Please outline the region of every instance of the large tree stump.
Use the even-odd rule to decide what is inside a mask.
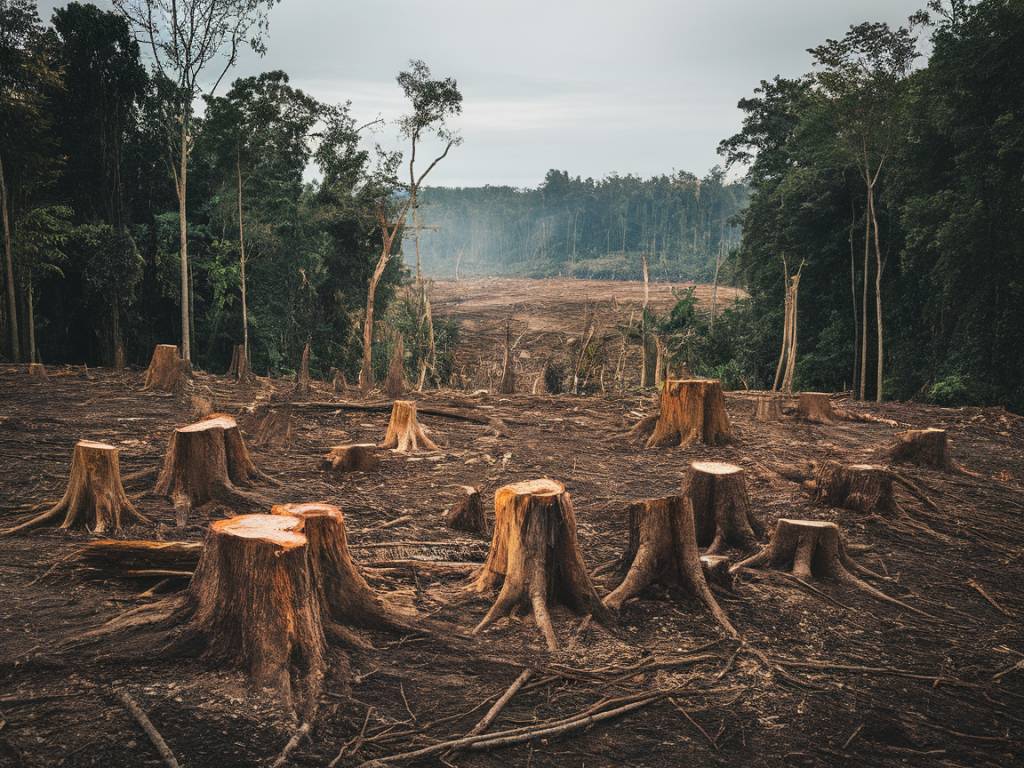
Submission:
[[[919,613],[923,612],[882,592],[861,579],[859,575],[880,578],[880,576],[855,562],[850,556],[838,525],[832,522],[812,520],[801,520],[780,518],[769,544],[758,553],[737,563],[731,569],[734,573],[740,569],[765,567],[786,570],[792,576],[802,581],[820,578],[833,579],[845,585],[864,592],[875,598]]]
[[[417,414],[417,407],[415,401],[397,400],[393,404],[391,416],[385,437],[380,447],[394,450],[399,453],[414,452],[421,448],[425,450],[439,450],[438,446],[427,436],[425,431],[418,421]]]
[[[488,530],[487,521],[479,489],[473,486],[460,486],[460,494],[457,500],[445,514],[444,518],[448,527],[457,530],[486,534]]]
[[[328,453],[324,455],[321,465],[323,469],[333,470],[341,472],[358,471],[367,472],[376,470],[379,466],[379,459],[377,455],[377,447],[374,443],[367,444],[349,444],[332,447]]]
[[[229,505],[235,504],[258,505],[266,503],[261,497],[242,491],[238,487],[249,487],[258,479],[269,479],[255,467],[234,418],[223,415],[218,415],[175,430],[170,441],[163,466],[156,483],[154,494],[171,497],[178,512],[178,524],[183,526],[191,509],[212,502],[219,502]]]
[[[893,476],[886,468],[877,465],[863,464],[846,465],[833,460],[827,460],[815,466],[814,495],[816,501],[829,505],[869,513],[890,514],[897,510],[893,488]]]
[[[30,363],[27,368],[27,372],[29,377],[44,381],[49,380],[45,366],[41,363]]]
[[[228,376],[232,378],[237,382],[244,384],[250,384],[255,378],[251,370],[248,358],[243,344],[236,344],[233,348],[233,352],[231,361],[228,372]]]
[[[588,613],[601,622],[609,617],[591,581],[576,540],[576,522],[570,497],[561,483],[548,479],[516,483],[499,488],[495,497],[495,523],[491,546],[487,558],[473,579],[472,588],[481,593],[491,591],[500,585],[500,591],[493,605],[474,630],[475,635],[520,606],[532,606],[534,618],[545,638],[549,650],[557,650],[558,644],[548,610],[549,601],[557,600],[579,613]]]
[[[199,649],[202,657],[215,663],[243,668],[256,686],[275,689],[286,702],[305,708],[312,706],[321,690],[326,668],[326,639],[322,623],[319,598],[308,562],[308,539],[302,532],[303,520],[295,516],[243,515],[211,523],[206,545],[176,620],[186,623],[178,646]]]
[[[604,605],[618,611],[628,599],[638,595],[653,583],[679,586],[702,602],[720,625],[732,636],[736,636],[736,631],[717,602],[706,581],[700,559],[695,531],[693,514],[686,496],[676,496],[641,500],[628,508],[629,542],[622,561],[628,569],[621,584],[605,598]]]
[[[930,428],[918,430],[914,429],[896,434],[897,443],[888,450],[892,462],[912,464],[942,471],[951,471],[954,465],[950,456],[946,430]]]
[[[798,398],[797,410],[799,418],[813,423],[831,423],[836,419],[832,408],[829,393],[811,392],[801,392]]]
[[[735,465],[719,462],[693,462],[688,470],[685,482],[685,492],[692,505],[695,522],[697,543],[709,554],[717,554],[729,546],[749,549],[755,546],[764,532],[762,524],[752,513],[743,469]]]
[[[659,416],[646,443],[647,448],[674,445],[685,447],[698,441],[710,445],[720,445],[729,441],[732,435],[731,428],[720,383],[716,380],[692,379],[667,379],[662,390]]]
[[[104,443],[82,440],[76,443],[73,452],[67,489],[63,497],[56,505],[25,522],[3,532],[4,535],[50,523],[62,518],[61,529],[86,528],[96,533],[119,531],[122,527],[146,520],[136,509],[125,493],[120,474],[118,448]]]
[[[769,422],[781,420],[783,416],[781,403],[781,399],[774,395],[759,395],[755,400],[754,420],[760,422]]]
[[[176,345],[159,344],[155,346],[146,375],[143,389],[169,392],[174,391],[181,385],[184,373],[184,366]]]

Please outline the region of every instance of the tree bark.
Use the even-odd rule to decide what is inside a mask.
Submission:
[[[393,399],[400,397],[406,390],[404,363],[404,347],[403,338],[401,332],[395,332],[395,342],[384,387],[386,395]]]

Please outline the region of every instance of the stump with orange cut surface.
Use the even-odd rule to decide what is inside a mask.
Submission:
[[[591,581],[576,540],[576,521],[570,497],[561,483],[547,478],[516,483],[499,488],[495,497],[495,522],[491,546],[486,560],[472,580],[471,589],[483,593],[501,587],[494,604],[474,630],[475,635],[520,606],[531,606],[536,623],[544,636],[549,650],[558,650],[558,643],[548,610],[549,601],[557,600],[579,613],[586,613],[603,622],[610,618]]]
[[[2,532],[4,535],[48,524],[62,518],[61,529],[86,528],[96,533],[119,531],[122,527],[147,520],[136,509],[126,495],[121,481],[118,449],[112,445],[88,440],[80,440],[75,445],[72,457],[68,485],[63,498],[51,508],[21,524]]]
[[[143,389],[170,392],[176,390],[182,383],[185,367],[183,362],[178,353],[177,345],[160,344],[155,346],[146,375]]]
[[[743,469],[738,466],[722,462],[693,462],[688,470],[685,482],[685,492],[692,505],[695,521],[697,541],[699,546],[706,549],[706,554],[717,554],[729,546],[749,549],[755,546],[764,531],[759,521],[752,513]]]
[[[417,419],[417,407],[415,401],[397,400],[393,404],[392,411],[386,434],[380,447],[394,450],[399,453],[414,452],[420,449],[427,450],[439,450],[438,446],[429,438]]]
[[[703,379],[667,379],[664,384],[661,395],[659,413],[646,444],[647,448],[677,445],[684,448],[698,441],[708,445],[723,445],[732,439],[731,425],[725,408],[725,400],[719,381]],[[638,427],[643,434],[649,427],[642,421]]]
[[[801,392],[798,398],[797,410],[799,418],[814,423],[831,423],[835,420],[835,416],[828,393],[814,392]]]

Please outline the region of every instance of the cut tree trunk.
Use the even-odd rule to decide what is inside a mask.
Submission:
[[[391,416],[385,437],[380,447],[394,450],[399,453],[414,452],[420,449],[429,450],[439,450],[438,446],[428,437],[423,427],[419,424],[417,416],[417,407],[415,401],[397,400],[393,403]]]
[[[714,597],[704,576],[696,539],[693,514],[686,496],[678,495],[639,501],[629,506],[629,544],[621,562],[628,568],[621,584],[605,598],[604,603],[609,608],[619,611],[627,600],[638,595],[654,583],[680,587],[703,603],[718,623],[731,636],[737,636],[736,631]]]
[[[488,532],[488,526],[480,492],[475,486],[460,486],[460,495],[457,501],[446,513],[444,518],[447,526],[453,529],[485,534]]]
[[[897,443],[888,451],[892,462],[912,464],[942,471],[951,471],[954,467],[949,450],[947,432],[941,429],[930,428],[918,430],[909,430],[896,435]]]
[[[324,455],[321,465],[323,469],[333,470],[341,472],[358,471],[367,472],[376,470],[379,466],[379,459],[377,455],[377,448],[375,444],[349,444],[332,447],[328,453]]]
[[[302,532],[303,520],[292,515],[243,515],[211,523],[204,550],[176,620],[186,622],[178,646],[201,649],[202,657],[217,664],[243,668],[255,686],[276,690],[285,701],[304,709],[311,707],[319,696],[326,671],[326,642],[318,595],[309,564],[309,541]]]
[[[187,572],[190,577],[195,569],[203,549],[203,544],[194,542],[145,540],[101,539],[87,543],[77,557],[82,563],[111,575],[122,575],[128,572],[142,572],[155,570]]]
[[[695,522],[697,544],[709,554],[717,554],[727,547],[753,548],[763,534],[763,526],[752,513],[743,469],[735,465],[719,462],[693,462],[688,470],[685,482],[685,493],[692,505]]]
[[[835,419],[828,393],[801,392],[798,399],[798,416],[804,420],[816,423],[832,423]]]
[[[609,616],[591,581],[576,540],[576,521],[570,497],[561,483],[547,478],[502,486],[495,495],[495,525],[488,556],[473,579],[472,588],[478,592],[489,592],[500,586],[500,590],[492,607],[474,630],[475,635],[521,606],[532,607],[534,618],[545,638],[549,650],[558,650],[558,643],[548,610],[549,601],[556,600],[577,612],[590,614],[600,621],[607,621]]]
[[[85,528],[97,533],[120,530],[124,526],[147,521],[135,508],[124,491],[120,474],[118,448],[104,443],[82,440],[74,446],[67,489],[63,497],[56,505],[25,522],[2,532],[5,535],[59,521],[62,529]]]
[[[236,381],[240,383],[247,384],[252,382],[254,377],[250,368],[248,358],[243,344],[237,344],[234,346],[231,364],[229,368],[228,375]]]
[[[726,444],[733,437],[720,382],[716,380],[694,379],[668,379],[663,387],[658,418],[646,443],[647,448],[674,445],[686,447],[696,442],[701,442],[710,445]]]
[[[406,390],[404,367],[404,344],[401,334],[396,334],[396,339],[384,387],[386,395],[393,399],[400,397]]]
[[[223,414],[174,430],[154,491],[158,495],[171,497],[178,512],[178,524],[183,526],[191,509],[212,502],[220,502],[226,504],[263,505],[266,500],[238,488],[251,486],[256,479],[268,479],[256,468],[245,445],[235,419]]]
[[[290,404],[276,405],[266,404],[258,407],[255,413],[255,436],[254,441],[256,445],[268,447],[273,446],[286,446],[291,441],[291,422],[292,408]]]
[[[755,402],[754,419],[759,422],[769,422],[782,420],[783,415],[781,401],[779,397],[771,395],[761,395],[756,398]]]
[[[815,470],[814,487],[815,500],[820,503],[867,513],[891,514],[897,510],[893,489],[893,476],[886,468],[877,465],[863,464],[846,465],[833,460],[827,460],[817,465]]]
[[[27,372],[30,377],[44,381],[48,379],[48,377],[45,366],[41,363],[30,363],[27,368]]]
[[[144,389],[168,392],[174,391],[181,385],[184,372],[183,360],[179,357],[177,345],[158,344],[154,349],[150,363],[146,373]]]
[[[309,367],[310,347],[308,341],[304,347],[302,354],[295,392],[296,397],[306,397],[310,394],[311,382]]]

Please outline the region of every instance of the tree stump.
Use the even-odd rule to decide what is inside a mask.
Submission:
[[[748,549],[754,547],[764,532],[762,524],[752,513],[743,469],[735,465],[719,462],[693,462],[688,470],[685,482],[685,492],[692,505],[695,522],[697,543],[709,554],[717,554],[729,546]]]
[[[349,444],[332,447],[328,453],[324,455],[321,465],[324,470],[333,470],[341,472],[358,471],[367,472],[376,470],[379,466],[379,459],[376,452],[377,446],[372,443],[368,444]]]
[[[918,430],[914,429],[896,434],[897,443],[888,450],[892,462],[912,464],[947,472],[953,469],[953,463],[949,451],[947,432],[941,429],[930,428]]]
[[[333,390],[335,394],[344,394],[347,389],[347,382],[344,374],[342,370],[335,368],[331,369],[331,378]]]
[[[797,409],[799,418],[813,423],[832,423],[835,418],[828,393],[808,392],[799,393]]]
[[[154,349],[144,382],[144,389],[168,392],[174,391],[181,385],[184,371],[184,366],[176,345],[158,344]]]
[[[699,558],[704,577],[708,584],[718,586],[729,591],[734,590],[734,577],[730,570],[730,558],[722,555],[703,555]]]
[[[391,416],[385,437],[380,447],[394,450],[399,453],[414,452],[421,448],[425,450],[439,450],[438,446],[429,438],[417,418],[417,409],[415,401],[397,400],[393,404]]]
[[[25,522],[3,532],[4,535],[44,525],[63,517],[60,529],[86,528],[95,533],[118,531],[124,526],[147,521],[136,509],[125,493],[120,474],[118,448],[104,443],[82,440],[75,443],[67,488],[63,497],[56,505]]]
[[[692,379],[667,379],[662,390],[659,416],[646,443],[647,448],[674,445],[685,448],[697,441],[710,445],[720,445],[729,441],[732,435],[731,428],[720,383],[716,380]]]
[[[548,611],[549,600],[557,600],[579,613],[588,613],[601,622],[609,617],[591,581],[576,540],[576,522],[570,497],[561,483],[547,478],[502,486],[495,495],[495,524],[488,556],[474,578],[471,588],[478,592],[488,592],[500,586],[500,591],[492,607],[473,631],[477,634],[518,607],[529,605],[550,651],[558,650],[558,643]]]
[[[631,505],[628,510],[629,542],[622,561],[628,568],[622,583],[605,598],[604,605],[618,611],[628,599],[638,595],[653,583],[680,586],[703,603],[717,622],[732,636],[736,636],[736,631],[714,597],[704,576],[696,539],[693,513],[686,497],[677,495],[643,500]]]
[[[833,460],[827,460],[816,465],[814,482],[814,496],[816,501],[832,506],[868,513],[890,514],[897,510],[893,488],[893,476],[886,468],[877,465],[863,464],[845,465]]]
[[[283,446],[289,444],[291,437],[291,405],[286,403],[282,405],[265,404],[258,407],[255,413],[255,444],[261,446]]]
[[[308,537],[302,533],[303,520],[291,515],[242,515],[212,523],[200,560],[176,620],[186,622],[178,645],[200,648],[202,657],[215,663],[243,668],[256,686],[276,689],[287,703],[295,701],[311,707],[320,693],[326,670],[326,640],[321,618],[320,602],[308,562]]]
[[[191,509],[214,501],[229,504],[261,505],[265,503],[262,498],[239,490],[238,486],[249,487],[258,479],[268,479],[256,468],[245,445],[235,419],[224,415],[217,416],[174,430],[163,465],[154,489],[154,494],[171,497],[178,512],[178,524],[183,526]]]
[[[403,340],[401,334],[395,334],[397,336],[389,366],[387,375],[384,386],[385,392],[389,398],[394,399],[400,397],[406,390],[404,370],[404,353]]]
[[[310,346],[307,341],[303,349],[300,365],[300,369],[297,375],[297,381],[295,391],[295,397],[308,397],[311,387],[311,381],[309,365],[310,355]]]
[[[760,395],[755,400],[754,420],[760,422],[769,422],[782,420],[783,416],[781,402],[779,397],[772,395]]]
[[[447,526],[452,529],[485,534],[489,531],[480,492],[475,486],[460,486],[460,496],[453,506],[447,511],[444,517]]]
[[[244,345],[240,344],[235,344],[233,350],[232,359],[227,374],[237,382],[245,384],[252,383],[254,376],[250,367],[248,358],[246,354]]]
[[[42,363],[29,363],[27,370],[29,377],[44,381],[48,379],[46,368]]]

